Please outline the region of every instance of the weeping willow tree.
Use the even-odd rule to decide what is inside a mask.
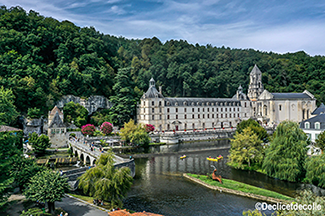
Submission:
[[[130,173],[130,169],[126,167],[115,169],[114,164],[114,156],[113,152],[109,149],[108,153],[101,155],[98,161],[96,161],[96,166],[86,171],[79,179],[79,188],[81,188],[85,194],[87,194],[95,199],[105,200],[110,201],[111,207],[119,207],[121,208],[123,204],[122,201],[126,194],[130,190],[132,183],[133,179]]]
[[[323,188],[325,188],[325,154],[320,155],[314,156],[310,158],[307,158],[305,166],[306,170],[306,179],[308,182]]]
[[[292,122],[288,121],[284,121],[278,125],[272,140],[269,147],[267,148],[264,161],[263,162],[263,168],[269,176],[277,178],[294,182],[300,180],[304,177],[305,172],[304,167],[304,163],[307,156],[307,147],[308,143],[306,134],[300,129],[297,123]]]

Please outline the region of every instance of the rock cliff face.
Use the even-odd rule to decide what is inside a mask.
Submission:
[[[73,95],[66,95],[61,98],[61,100],[56,103],[56,106],[61,109],[63,108],[65,104],[70,102],[73,101],[74,103],[78,103],[87,109],[90,115],[95,112],[99,109],[108,109],[112,107],[112,103],[106,98],[103,96],[91,96],[87,99],[83,99],[79,97],[77,97]]]
[[[40,119],[24,119],[23,122],[23,128],[24,136],[28,136],[28,134],[35,132],[40,135],[42,133],[42,129],[44,121],[41,117]]]

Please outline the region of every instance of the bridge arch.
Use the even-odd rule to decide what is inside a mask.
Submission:
[[[90,157],[87,155],[84,162],[85,165],[91,165]]]
[[[85,160],[84,155],[82,152],[79,157],[79,158],[82,163],[86,163],[85,162],[84,158]]]
[[[79,157],[78,152],[76,149],[74,153],[75,157]]]

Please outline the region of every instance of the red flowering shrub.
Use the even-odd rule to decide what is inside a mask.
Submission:
[[[112,124],[109,122],[103,122],[103,123],[100,128],[101,132],[106,135],[110,134],[112,132],[113,128]]]
[[[81,132],[85,135],[90,135],[90,136],[94,134],[95,130],[95,126],[91,124],[87,124],[83,126],[82,127]]]
[[[155,130],[154,126],[150,124],[146,124],[145,127],[145,128],[148,133],[154,131]]]

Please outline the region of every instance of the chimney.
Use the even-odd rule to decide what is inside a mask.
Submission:
[[[159,93],[162,94],[162,86],[159,86]]]

